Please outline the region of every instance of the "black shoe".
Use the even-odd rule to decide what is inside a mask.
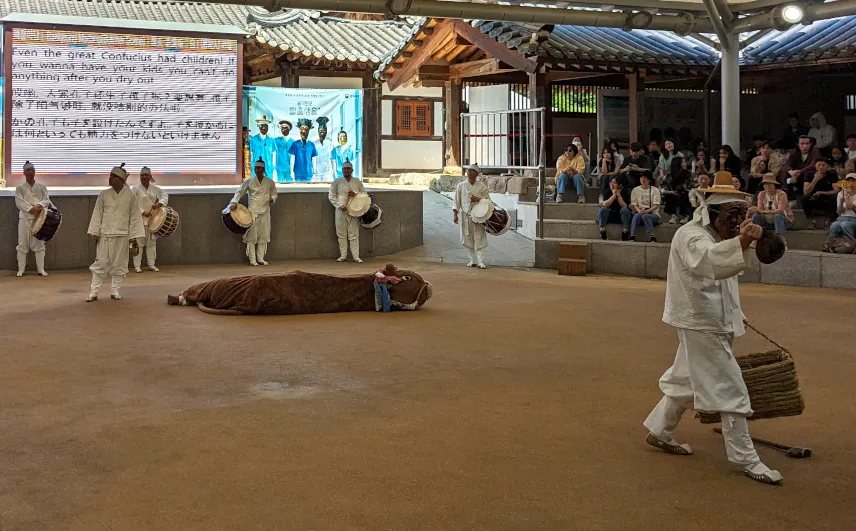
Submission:
[[[635,242],[636,240],[635,234],[634,236],[632,233],[629,237],[629,241]]]
[[[628,241],[629,239],[629,232],[625,230],[626,231],[622,231],[621,238],[622,241]]]
[[[607,240],[607,231],[604,229],[600,229],[600,236],[602,240]]]
[[[656,237],[655,236],[651,236],[650,238],[650,242],[652,243],[656,243],[657,241]]]

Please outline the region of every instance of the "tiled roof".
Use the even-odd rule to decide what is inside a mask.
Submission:
[[[374,74],[374,78],[379,78],[389,65],[409,44],[412,39],[418,35],[423,27],[430,19],[425,17],[413,19],[411,25],[406,33],[388,52],[381,60]]]
[[[837,58],[852,58],[856,53],[856,15],[841,18],[817,21],[809,25],[796,25],[783,32],[773,31],[762,37],[742,51],[744,65],[771,63],[776,63]]]
[[[529,42],[531,35],[540,29],[541,25],[486,21],[471,21],[472,25],[488,36],[527,56],[561,59],[565,58],[591,61],[648,64],[708,66],[716,64],[719,55],[714,49],[691,37],[683,37],[670,32],[639,30],[625,31],[621,29],[564,25],[556,26],[546,41],[539,46]]]
[[[271,13],[260,7],[240,5],[176,1],[126,0],[0,0],[0,17],[13,13],[28,13],[67,16],[75,16],[201,24],[232,25],[242,28],[258,42],[288,52],[303,56],[354,62],[378,63],[411,32],[412,21],[357,21],[328,16],[318,11],[288,10]]]

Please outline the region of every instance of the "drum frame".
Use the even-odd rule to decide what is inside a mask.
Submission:
[[[51,240],[61,226],[62,222],[62,215],[60,211],[54,207],[49,207],[45,209],[45,221],[36,233],[31,231],[31,235],[37,239],[46,242]],[[55,227],[49,235],[43,235],[42,233],[46,227],[50,227],[49,222],[52,219],[48,216],[50,211],[56,212],[58,219]]]
[[[164,205],[160,208],[165,210],[164,219],[160,227],[156,230],[152,230],[147,223],[147,227],[151,233],[159,238],[165,238],[172,235],[180,224],[180,217],[175,209]],[[175,217],[170,217],[172,213]]]

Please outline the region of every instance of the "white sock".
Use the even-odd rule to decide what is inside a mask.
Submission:
[[[90,295],[97,296],[100,290],[103,281],[102,277],[94,273],[93,272],[90,290]]]
[[[348,246],[348,240],[345,238],[338,238],[339,249],[340,257],[343,260],[347,258]]]
[[[266,243],[260,243],[256,245],[257,262],[264,262],[264,260],[268,244]]]
[[[26,268],[27,257],[27,253],[22,253],[24,252],[17,251],[17,255],[18,269],[19,272],[24,272]]]
[[[360,259],[359,256],[359,241],[357,240],[350,240],[349,243],[351,253],[354,261],[358,261]]]
[[[41,251],[37,251],[33,254],[35,254],[35,259],[37,267],[37,272],[42,273],[46,270],[44,269],[45,257],[45,251],[43,250]]]

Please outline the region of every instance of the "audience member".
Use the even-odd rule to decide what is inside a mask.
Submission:
[[[578,203],[584,203],[585,199],[584,195],[585,191],[585,180],[583,176],[585,171],[585,162],[576,145],[572,144],[568,144],[563,155],[557,160],[557,185],[556,202],[560,203],[564,201],[564,194],[570,187],[572,180],[575,185]]]
[[[695,159],[693,162],[693,173],[696,175],[705,174],[709,174],[711,170],[715,165],[711,159],[709,153],[706,149],[702,149],[695,152]]]
[[[609,147],[612,151],[614,155],[614,159],[616,163],[616,167],[619,168],[623,165],[624,157],[620,151],[620,144],[615,140],[609,139],[606,147]]]
[[[757,196],[757,205],[749,209],[749,213],[752,217],[752,222],[767,229],[772,229],[784,239],[784,235],[789,228],[794,219],[792,211],[786,193],[780,189],[782,185],[777,178],[770,174],[765,174],[762,181],[763,189]]]
[[[577,148],[579,153],[583,158],[586,163],[589,163],[590,159],[589,155],[583,145],[581,138],[579,136],[575,136],[572,138],[572,142]]]
[[[782,137],[779,143],[782,148],[789,149],[795,149],[798,143],[798,139],[802,136],[808,134],[808,129],[801,124],[797,113],[791,113],[788,117],[788,124],[784,130]]]
[[[654,226],[660,224],[659,206],[660,204],[660,191],[655,187],[651,185],[651,176],[648,174],[642,174],[640,181],[640,186],[634,188],[631,193],[631,205],[635,213],[632,219],[630,237],[630,241],[636,241],[635,233],[637,228],[640,223],[644,224],[647,233],[650,237],[650,242],[657,242],[656,238],[654,234]]]
[[[846,176],[845,183],[841,186],[841,190],[837,196],[837,210],[839,217],[831,224],[828,238],[823,248],[823,252],[829,252],[831,243],[833,238],[841,236],[845,236],[856,242],[856,173],[851,173]]]
[[[746,155],[744,159],[744,165],[745,169],[750,169],[753,161],[757,157],[761,154],[761,149],[764,144],[769,142],[764,135],[755,135],[753,138],[753,145],[747,150]]]
[[[809,122],[812,128],[806,134],[815,139],[817,147],[824,156],[829,156],[829,148],[836,143],[837,137],[837,132],[833,126],[827,123],[825,117],[820,111],[811,116]]]
[[[661,154],[661,150],[659,142],[656,140],[651,140],[648,144],[648,152],[647,154],[652,163],[652,170],[655,168],[659,161]]]
[[[653,167],[650,159],[644,155],[644,146],[639,142],[631,144],[630,151],[630,156],[626,159],[618,172],[627,176],[627,183],[631,190],[638,186],[641,181],[641,176],[646,175],[650,178],[653,176],[652,171]]]
[[[672,160],[670,172],[666,176],[662,184],[661,192],[665,213],[670,216],[669,224],[686,223],[691,213],[690,192],[692,185],[692,178],[691,173],[687,168],[687,160],[680,156],[676,156]]]
[[[719,150],[715,170],[716,172],[725,171],[730,173],[740,181],[741,185],[741,189],[745,187],[745,184],[741,175],[742,167],[742,163],[739,157],[734,152],[730,145],[722,145]]]
[[[777,154],[773,152],[772,147],[767,140],[762,145],[757,156],[752,159],[747,187],[747,192],[754,195],[760,191],[762,180],[769,176],[778,181],[784,161]]]
[[[833,146],[831,149],[830,166],[839,176],[846,175],[845,171],[848,160],[845,150],[838,146]]]
[[[802,196],[802,190],[799,183],[806,178],[810,179],[815,170],[815,162],[820,158],[820,154],[817,149],[813,144],[811,137],[804,135],[798,139],[798,149],[792,153],[784,164],[780,181],[784,181],[790,190],[789,197],[793,198]]]
[[[709,188],[711,181],[710,175],[706,173],[699,173],[696,178],[696,188],[693,188],[690,193],[690,203],[693,208],[694,209],[699,207],[704,197],[704,193],[697,191],[700,189],[704,189]]]
[[[847,158],[851,160],[856,158],[856,133],[849,133],[846,138],[846,152]]]
[[[673,161],[675,157],[681,157],[683,156],[677,149],[673,139],[667,138],[664,144],[662,153],[658,160],[657,171],[658,175],[657,180],[658,183],[662,183],[664,179],[668,176],[671,171]]]
[[[735,177],[732,173],[731,181],[732,179],[732,185],[736,190],[741,191],[743,187],[743,183],[741,179],[736,176]]]
[[[618,167],[615,158],[615,154],[608,146],[602,150],[602,156],[598,164],[597,173],[600,180],[600,194],[601,198],[605,198],[609,195],[608,193],[610,184],[609,183],[612,177],[618,174]]]
[[[815,166],[816,172],[811,178],[807,176],[803,178],[803,193],[802,206],[807,216],[826,216],[832,219],[836,216],[836,197],[838,192],[836,188],[839,179],[835,172],[831,171],[827,159],[819,158]]]
[[[621,237],[622,241],[628,241],[632,214],[630,209],[631,195],[629,189],[626,185],[626,178],[622,176],[614,176],[604,179],[609,185],[609,192],[603,195],[603,200],[598,212],[597,222],[600,230],[601,239],[606,241],[607,237],[606,225],[609,223],[616,223],[620,222],[622,225],[622,233]]]

